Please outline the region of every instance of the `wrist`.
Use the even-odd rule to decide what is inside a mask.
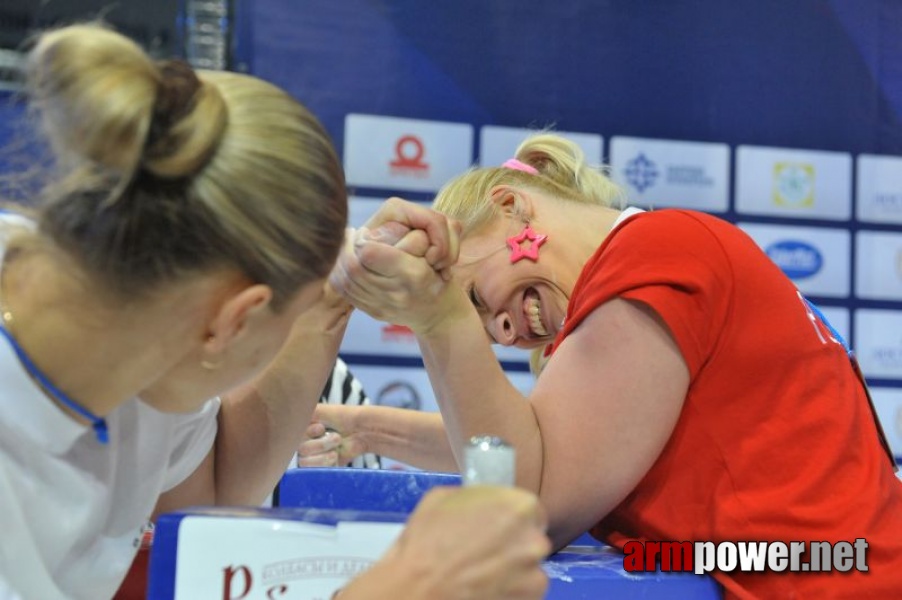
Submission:
[[[445,288],[434,304],[435,308],[429,318],[411,329],[417,337],[428,337],[441,336],[454,331],[457,327],[459,322],[472,317],[475,313],[474,309],[463,289],[453,282],[445,282]]]
[[[369,404],[348,407],[347,414],[347,418],[344,423],[346,431],[342,432],[342,435],[353,436],[356,445],[355,456],[373,452],[374,445],[373,406]]]

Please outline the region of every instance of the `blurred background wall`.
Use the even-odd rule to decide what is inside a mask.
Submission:
[[[579,142],[592,162],[606,163],[637,205],[650,208],[685,207],[712,212],[740,225],[824,312],[839,332],[854,346],[873,389],[884,424],[898,454],[902,454],[902,7],[900,0],[565,0],[558,2],[493,0],[173,0],[98,2],[91,0],[1,0],[0,15],[0,86],[16,89],[21,44],[31,32],[56,23],[101,15],[159,56],[184,55],[197,66],[250,72],[284,87],[322,119],[342,153],[352,191],[352,223],[359,224],[389,194],[427,202],[444,181],[473,164],[500,164],[530,130],[552,127]],[[378,403],[436,409],[415,342],[408,331],[355,314],[342,353]],[[522,352],[499,348],[498,353],[514,383],[526,391],[532,384]],[[0,137],[8,140],[22,107],[11,92],[0,105]]]

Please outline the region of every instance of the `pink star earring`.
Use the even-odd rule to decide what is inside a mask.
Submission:
[[[517,235],[509,237],[506,241],[511,250],[509,257],[511,263],[515,263],[525,258],[537,262],[539,257],[538,255],[540,246],[547,241],[548,236],[543,234],[537,234],[527,222],[523,230]],[[524,241],[530,243],[524,247]]]

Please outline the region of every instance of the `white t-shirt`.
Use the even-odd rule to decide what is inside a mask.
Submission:
[[[217,431],[218,398],[207,402],[198,412],[187,414],[161,413],[137,399],[129,400],[107,416],[110,444],[99,444],[90,426],[79,424],[62,412],[33,382],[5,338],[0,336],[0,549],[0,600],[15,598],[43,600],[66,598],[98,600],[112,597],[130,567],[139,543],[142,527],[148,520],[160,493],[176,486],[195,470],[210,450]],[[0,231],[0,259],[5,245]],[[0,226],[8,217],[0,216]]]

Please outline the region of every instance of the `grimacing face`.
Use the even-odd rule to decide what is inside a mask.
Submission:
[[[522,230],[524,223],[505,218],[492,225],[463,239],[460,248],[460,258],[453,270],[455,281],[462,285],[481,317],[487,333],[494,343],[527,349],[543,346],[554,339],[563,322],[575,279],[565,276],[570,271],[555,253],[553,236],[539,250],[539,261],[522,259],[512,265],[506,239]]]

